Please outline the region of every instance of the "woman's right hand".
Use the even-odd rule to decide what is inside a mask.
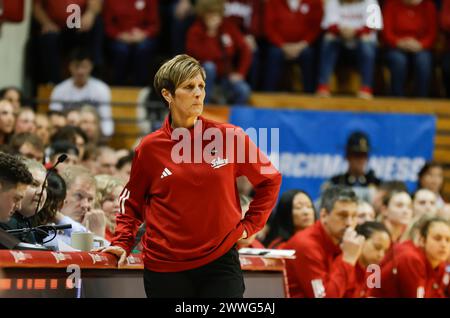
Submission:
[[[114,255],[119,259],[118,262],[118,266],[119,268],[124,265],[126,261],[127,255],[126,251],[121,247],[117,246],[109,246],[107,247],[100,247],[92,250],[92,252],[105,253],[109,253]]]

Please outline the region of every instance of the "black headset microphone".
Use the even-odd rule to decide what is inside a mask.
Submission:
[[[65,154],[61,154],[57,159],[57,161],[47,172],[45,176],[45,178],[41,188],[41,193],[40,191],[38,202],[35,211],[34,215],[36,215],[38,213],[44,190],[47,186],[46,187],[46,182],[51,172],[55,170],[56,166],[60,163],[64,162],[67,158],[67,155]]]

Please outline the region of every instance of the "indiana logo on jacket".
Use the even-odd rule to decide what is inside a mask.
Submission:
[[[217,158],[212,160],[211,163],[211,167],[215,169],[217,169],[224,166],[228,164],[228,159],[223,159],[219,157]]]

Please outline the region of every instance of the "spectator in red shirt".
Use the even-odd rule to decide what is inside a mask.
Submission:
[[[227,101],[215,100],[216,103],[226,102],[234,104],[242,104],[247,102],[251,92],[250,87],[245,80],[245,78],[250,67],[252,58],[250,48],[237,26],[223,17],[224,11],[224,0],[198,0],[196,7],[197,14],[199,18],[191,27],[188,32],[186,45],[188,53],[200,61],[206,73],[206,95],[205,102],[209,103],[212,97],[215,84],[220,83],[223,88],[224,92],[229,92],[231,96],[226,96]]]
[[[370,294],[370,290],[377,286],[372,284],[377,282],[371,280],[371,275],[375,274],[379,267],[375,266],[380,264],[391,245],[391,241],[390,234],[386,227],[381,223],[377,222],[369,221],[357,226],[355,230],[360,235],[364,236],[365,240],[360,257],[356,265],[356,271],[355,273],[356,281],[353,289],[351,289],[346,293],[345,297],[352,298],[365,298]]]
[[[103,37],[102,28],[102,23],[99,15],[102,5],[102,0],[34,0],[33,9],[33,16],[40,26],[39,47],[40,60],[42,79],[43,82],[56,84],[60,82],[62,78],[61,72],[62,68],[61,49],[66,53],[78,46],[83,46],[90,49],[93,59],[94,65],[99,66],[102,62],[102,42]],[[81,9],[80,26],[76,26],[76,18],[73,18],[75,11],[71,11],[75,5]],[[75,23],[75,27],[68,24],[68,22]]]
[[[448,289],[448,275],[445,271],[446,262],[450,254],[450,224],[446,220],[439,218],[433,218],[425,221],[420,227],[420,243],[416,246],[412,241],[407,241],[399,245],[395,248],[395,252],[386,264],[382,267],[380,288],[371,289],[371,296],[387,298],[387,297],[402,298],[440,298],[447,297],[446,292]]]
[[[391,79],[390,77],[391,95],[396,96],[405,96],[404,88],[407,78],[408,62],[412,62],[415,75],[415,82],[416,86],[415,91],[419,97],[428,97],[430,84],[432,67],[432,54],[430,51],[434,45],[437,33],[437,23],[438,19],[435,5],[432,0],[390,0],[385,3],[383,11],[384,23],[383,38],[387,48],[386,55],[387,65],[390,71]]]
[[[321,23],[323,12],[322,0],[268,0],[266,4],[265,13],[265,29],[266,35],[270,44],[267,53],[267,59],[263,89],[266,91],[276,91],[281,78],[284,61],[294,61],[300,64],[301,68],[304,91],[309,93],[313,93],[315,89],[315,57],[317,54],[313,48],[314,43],[321,33]]]
[[[446,52],[443,58],[443,62],[442,66],[443,70],[443,78],[446,91],[446,96],[450,98],[450,0],[443,0],[442,6],[440,14],[440,20],[441,28],[446,35]]]
[[[115,0],[106,0],[104,6],[103,14],[106,34],[110,41],[110,48],[114,67],[113,83],[116,85],[125,85],[127,78],[127,71],[131,68],[134,72],[133,85],[146,86],[150,80],[149,75],[151,58],[155,54],[156,46],[156,39],[159,32],[159,23],[158,0],[135,0],[131,1]]]
[[[268,248],[283,248],[284,243],[286,242],[299,231],[303,230],[313,225],[315,220],[315,212],[313,202],[309,195],[305,192],[300,190],[288,190],[281,195],[276,211],[272,215],[269,226],[269,231],[264,242]]]
[[[22,22],[24,17],[24,11],[25,1],[23,0],[3,0],[1,4],[0,17],[0,29],[1,27],[3,22]]]
[[[361,76],[362,84],[359,91],[358,96],[366,99],[372,98],[372,92],[373,76],[375,64],[376,44],[376,29],[381,29],[382,19],[377,0],[327,0],[325,7],[325,14],[322,22],[322,26],[325,30],[325,34],[322,41],[321,46],[319,69],[319,86],[317,91],[320,96],[327,97],[330,95],[329,86],[329,81],[336,64],[340,55],[352,61],[352,65],[356,61]],[[379,13],[379,25],[375,25],[375,21],[377,17],[371,19],[371,15]],[[374,11],[373,6],[378,7],[378,11]]]
[[[360,256],[364,241],[364,237],[357,234],[354,229],[356,225],[357,196],[351,188],[344,186],[331,186],[325,190],[321,201],[320,218],[314,225],[296,234],[284,245],[284,249],[296,249],[296,260],[286,260],[286,268],[290,293],[292,297],[322,298],[326,297],[341,298],[350,290],[354,289],[355,279],[355,266]]]

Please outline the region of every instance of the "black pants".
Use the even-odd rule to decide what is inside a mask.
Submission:
[[[245,290],[243,275],[240,265],[239,256],[237,250],[233,247],[230,251],[214,261],[201,267],[185,271],[164,273],[151,271],[146,269],[144,272],[144,285],[147,297],[158,298],[193,298],[197,297],[204,298],[242,298]]]

